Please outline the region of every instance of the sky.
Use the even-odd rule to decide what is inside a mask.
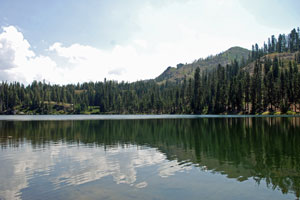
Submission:
[[[272,35],[277,36],[281,33],[289,33],[292,29],[300,26],[300,0],[294,0],[168,0],[53,0],[49,1],[45,0],[0,0],[0,81],[18,81],[27,85],[35,80],[48,82],[52,84],[64,84],[81,82],[112,80],[133,82],[134,81],[154,78],[161,74],[168,66],[175,66],[179,63],[189,63],[197,59],[217,54],[234,46],[239,46],[250,49],[253,44],[257,43],[261,45]]]

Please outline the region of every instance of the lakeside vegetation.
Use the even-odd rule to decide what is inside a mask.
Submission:
[[[300,33],[299,28],[291,31],[288,35],[280,34],[276,39],[274,35],[261,48],[255,43],[247,59],[234,59],[224,66],[218,64],[214,67],[206,68],[198,65],[192,73],[192,77],[185,75],[183,79],[178,81],[163,80],[160,76],[159,81],[155,80],[138,81],[131,83],[111,81],[93,82],[63,85],[52,85],[45,82],[39,82],[35,81],[26,86],[18,82],[10,83],[4,82],[0,83],[0,114],[7,114],[278,114],[282,113],[293,114],[300,113],[300,74],[299,70],[300,64]],[[180,65],[179,69],[183,69],[188,66]]]

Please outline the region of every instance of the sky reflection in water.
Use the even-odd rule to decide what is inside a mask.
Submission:
[[[225,119],[166,119],[132,120],[42,121],[0,121],[0,198],[9,199],[73,199],[93,199],[97,198],[118,199],[142,199],[199,199],[199,195],[206,199],[268,199],[294,199],[299,195],[300,175],[300,141],[299,118],[243,118],[235,119],[227,118]]]

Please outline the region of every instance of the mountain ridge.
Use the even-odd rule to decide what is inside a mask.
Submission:
[[[205,59],[201,58],[197,60],[196,60],[192,63],[187,64],[183,64],[181,63],[177,64],[177,67],[173,67],[169,66],[164,72],[157,77],[155,78],[155,82],[162,83],[166,81],[177,82],[181,82],[185,77],[190,78],[192,78],[195,70],[198,66],[200,69],[200,71],[206,70],[210,70],[214,68],[219,64],[223,66],[225,66],[235,60],[239,61],[237,62],[242,62],[243,60],[247,60],[248,57],[251,52],[250,50],[238,46],[234,46],[225,51],[222,52],[213,56],[209,56]]]

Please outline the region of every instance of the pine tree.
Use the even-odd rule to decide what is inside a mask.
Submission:
[[[198,66],[195,71],[194,78],[194,92],[193,105],[194,113],[199,114],[200,112],[200,102],[201,104],[200,95],[200,69]]]

